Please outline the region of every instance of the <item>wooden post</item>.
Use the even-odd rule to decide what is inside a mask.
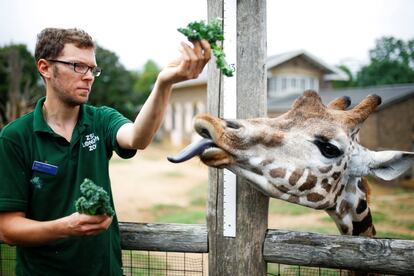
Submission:
[[[267,228],[269,199],[261,193],[254,189],[246,180],[238,178],[237,183],[237,213],[236,238],[223,237],[223,174],[221,170],[209,169],[209,193],[207,217],[209,241],[209,275],[266,275],[266,263],[263,257],[263,246]],[[237,118],[265,117],[267,112],[266,93],[266,0],[237,0]],[[223,94],[222,78],[212,62],[209,67],[208,92],[208,113],[222,118],[223,110],[222,104]],[[223,17],[223,0],[208,0],[208,18]]]

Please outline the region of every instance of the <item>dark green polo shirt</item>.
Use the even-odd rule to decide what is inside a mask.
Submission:
[[[72,214],[75,210],[74,201],[80,197],[80,185],[85,178],[89,178],[108,192],[113,206],[108,167],[109,161],[114,151],[123,158],[129,158],[135,155],[136,150],[127,150],[120,148],[116,141],[116,133],[121,126],[129,121],[114,109],[107,107],[95,107],[87,105],[81,105],[79,119],[73,132],[72,139],[70,143],[51,129],[44,120],[42,112],[43,98],[37,104],[35,110],[4,127],[0,135],[0,211],[24,211],[28,218],[39,221],[48,221]],[[122,275],[120,239],[117,219],[115,215],[113,222],[108,230],[96,236],[88,237],[73,237],[62,239],[40,247],[17,247],[17,264],[16,271],[17,275],[88,275]],[[32,168],[35,161],[46,163],[54,166],[46,169]]]

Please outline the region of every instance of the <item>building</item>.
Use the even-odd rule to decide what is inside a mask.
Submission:
[[[339,80],[346,80],[349,78],[343,72],[336,68],[328,64],[303,50],[271,56],[267,59],[268,77],[268,93],[269,99],[281,95],[293,95],[308,89],[318,90],[331,88],[332,81]],[[207,96],[207,74],[205,70],[197,79],[184,82],[174,86],[173,91],[167,111],[164,123],[158,136],[163,139],[167,139],[174,145],[180,145],[189,143],[194,137],[192,126],[192,118],[196,113],[206,112]]]
[[[332,81],[339,80],[347,80],[347,76],[340,70],[323,62],[319,59],[304,51],[297,51],[269,57],[267,61],[268,75],[268,116],[274,117],[287,111],[295,99],[306,89],[312,89],[318,91],[324,103],[328,103],[335,98],[346,95],[352,99],[352,107],[369,94],[376,94],[382,97],[382,103],[378,110],[367,119],[360,132],[360,141],[362,145],[374,150],[395,149],[409,151],[414,151],[414,84],[390,85],[378,87],[332,90]],[[180,146],[187,144],[197,137],[192,128],[192,119],[196,113],[206,112],[207,98],[207,75],[204,71],[198,79],[184,82],[174,86],[170,102],[161,132],[161,137],[170,141],[173,145]]]
[[[359,134],[360,143],[369,149],[382,150],[391,149],[409,151],[414,151],[414,84],[389,85],[365,88],[359,88],[332,90],[330,89],[320,91],[319,93],[324,104],[327,104],[334,99],[345,95],[350,97],[352,103],[350,109],[357,104],[365,97],[371,94],[378,94],[382,99],[382,104],[378,107],[377,111],[370,115],[363,125]],[[298,96],[298,94],[292,94],[273,98],[268,100],[268,116],[275,117],[287,111],[293,102]]]

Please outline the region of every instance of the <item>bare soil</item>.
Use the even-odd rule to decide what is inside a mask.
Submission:
[[[190,202],[189,192],[196,186],[208,182],[208,169],[196,158],[180,164],[174,164],[165,159],[169,155],[175,155],[180,149],[168,148],[155,145],[152,145],[144,151],[139,151],[134,158],[126,160],[121,159],[116,156],[111,160],[110,169],[110,174],[115,205],[119,221],[149,222],[153,222],[148,210],[150,208],[157,205],[176,205],[184,207],[188,206]]]

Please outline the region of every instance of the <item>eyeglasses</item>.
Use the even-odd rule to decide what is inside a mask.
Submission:
[[[89,66],[83,63],[72,62],[57,60],[47,60],[50,62],[55,62],[73,66],[73,70],[78,73],[82,74],[86,74],[89,69],[94,77],[98,77],[101,74],[102,70],[100,67],[96,66]]]

